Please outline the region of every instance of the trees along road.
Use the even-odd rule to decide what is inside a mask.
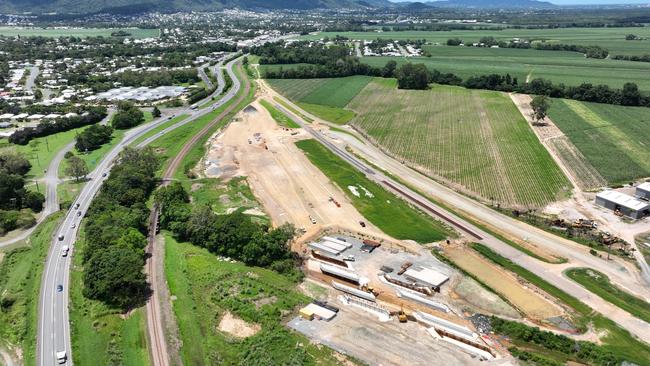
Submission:
[[[49,251],[43,274],[40,292],[39,301],[37,348],[37,363],[41,366],[56,364],[56,352],[66,351],[67,355],[66,365],[72,365],[70,332],[68,307],[69,303],[68,288],[72,252],[81,221],[89,207],[93,198],[101,187],[104,180],[103,173],[108,173],[119,153],[137,139],[168,121],[168,118],[161,118],[148,124],[136,127],[126,132],[122,140],[112,149],[89,175],[90,180],[84,187],[73,205],[58,228]],[[236,60],[232,60],[227,66],[228,71],[233,79],[233,86],[229,92],[212,107],[199,110],[186,109],[180,114],[189,114],[189,117],[158,133],[137,145],[144,146],[162,135],[199,118],[233,98],[239,88],[239,84],[232,70]],[[61,253],[62,246],[69,246],[71,254],[64,258]],[[57,285],[63,285],[63,291],[57,292]],[[218,94],[212,94],[205,101],[209,100]]]

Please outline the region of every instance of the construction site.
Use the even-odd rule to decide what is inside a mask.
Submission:
[[[344,134],[332,137],[328,127],[313,122],[308,128],[288,128],[279,126],[258,100],[245,109],[225,128],[209,139],[208,152],[202,163],[203,174],[224,181],[242,176],[273,225],[294,224],[299,234],[292,243],[292,250],[300,255],[305,279],[299,288],[314,300],[291,315],[286,325],[313,341],[370,364],[434,364],[473,365],[480,361],[496,365],[516,363],[507,350],[508,343],[492,334],[483,315],[493,315],[542,327],[551,331],[571,335],[576,333],[571,320],[571,310],[545,292],[485,258],[469,247],[482,236],[466,234],[466,227],[457,225],[458,237],[422,245],[411,240],[398,240],[384,233],[358,211],[344,189],[334,184],[294,143],[312,137],[314,130],[324,133],[337,143]],[[547,223],[557,231],[567,230],[598,240],[616,250],[619,239],[600,231],[594,222],[577,219],[573,221],[556,221]],[[360,189],[347,187],[356,196]],[[545,253],[543,249],[531,245],[536,252]]]

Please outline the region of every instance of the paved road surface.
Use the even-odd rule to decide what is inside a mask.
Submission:
[[[43,366],[55,364],[56,360],[56,352],[66,350],[68,358],[67,365],[72,365],[68,301],[69,273],[71,262],[71,256],[63,257],[61,253],[61,247],[67,245],[72,253],[81,220],[89,207],[94,196],[100,189],[104,179],[103,174],[109,172],[114,160],[124,148],[128,146],[141,136],[167,122],[168,118],[160,118],[148,124],[136,127],[126,132],[124,137],[104,158],[89,176],[90,180],[84,187],[75,202],[79,207],[73,206],[68,212],[64,220],[57,230],[50,249],[44,271],[39,300],[39,317],[37,343],[37,364]],[[165,133],[190,122],[212,111],[214,107],[201,110],[193,110],[187,109],[182,113],[188,113],[189,117],[162,132],[154,136],[160,137]],[[56,288],[59,284],[63,286],[63,292],[57,292]],[[151,142],[156,139],[146,139]],[[60,236],[64,240],[57,240]],[[231,64],[227,65],[232,68]]]
[[[202,65],[197,68],[198,74],[199,76],[206,85],[207,89],[211,89],[215,86],[214,85],[212,81],[205,72],[204,69],[209,66],[209,64],[206,64]]]
[[[35,85],[35,81],[40,71],[38,67],[34,66],[30,68],[30,73],[27,77],[25,84],[25,89],[28,91],[33,91],[34,85]]]
[[[470,223],[436,205],[432,204],[429,200],[381,173],[372,169],[346,151],[333,144],[328,138],[305,123],[298,117],[277,103],[275,107],[281,110],[327,148],[362,172],[370,179],[383,186],[390,191],[422,209],[422,211],[455,227],[461,232],[472,237],[476,241],[489,247],[498,253],[530,271],[569,294],[576,297],[646,342],[650,344],[650,324],[635,317],[586,290],[575,282],[555,271],[550,271],[547,264],[525,254],[487,233]]]

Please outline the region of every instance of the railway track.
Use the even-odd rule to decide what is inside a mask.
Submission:
[[[147,262],[147,272],[149,276],[154,293],[151,297],[146,306],[149,337],[151,341],[151,351],[153,365],[158,366],[169,366],[169,356],[167,350],[167,344],[165,340],[163,325],[160,308],[160,299],[155,295],[156,289],[164,285],[158,282],[158,277],[156,273],[156,262],[161,259],[156,257],[156,252],[153,248],[157,231],[158,217],[160,210],[157,205],[152,209],[149,236],[149,241],[147,251],[151,256]],[[170,184],[174,174],[178,169],[190,150],[200,141],[219,123],[238,107],[240,103],[245,100],[250,91],[251,86],[244,76],[244,91],[240,96],[221,113],[205,126],[188,141],[186,142],[181,150],[173,159],[162,174],[163,187]],[[241,75],[244,75],[241,64],[237,65]]]

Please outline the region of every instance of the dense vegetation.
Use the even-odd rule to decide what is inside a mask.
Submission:
[[[28,182],[26,177],[32,166],[27,159],[19,154],[8,152],[4,152],[0,154],[0,235],[20,227],[28,227],[34,225],[35,221],[31,214],[19,212],[23,209],[29,209],[35,212],[39,212],[43,209],[44,195],[38,192],[31,191],[26,189],[25,184]]]
[[[120,101],[117,106],[117,111],[114,115],[111,120],[111,124],[113,128],[118,129],[128,129],[136,126],[144,122],[144,113],[131,102],[125,101]]]
[[[291,275],[298,275],[294,263],[296,259],[290,249],[290,242],[296,233],[293,226],[288,224],[272,229],[267,226],[254,222],[251,217],[240,212],[234,212],[230,214],[218,215],[208,206],[192,207],[189,202],[189,196],[181,184],[177,182],[161,188],[155,195],[156,202],[161,206],[161,226],[174,232],[179,239],[207,249],[212,253],[237,259],[249,265],[267,267],[284,274]]]
[[[158,162],[152,149],[138,150],[127,148],[120,155],[118,164],[114,167],[88,211],[85,229],[85,249],[83,253],[84,271],[83,281],[84,285],[83,295],[91,299],[99,300],[110,306],[121,309],[127,309],[143,304],[149,293],[146,277],[143,272],[144,258],[144,249],[146,245],[146,232],[149,210],[145,204],[156,184],[155,173],[158,167]]]
[[[563,354],[576,361],[592,365],[613,366],[619,364],[620,360],[610,351],[591,342],[583,341],[576,341],[566,336],[553,333],[547,331],[543,331],[536,327],[531,327],[524,324],[495,317],[491,317],[492,330],[497,333],[509,337],[516,344],[520,342],[533,344],[541,346],[548,350],[555,351]]]
[[[97,123],[106,117],[107,112],[105,107],[90,107],[80,115],[76,116],[64,117],[58,118],[54,121],[45,121],[34,127],[26,127],[13,133],[9,138],[9,142],[21,145],[25,145],[34,138],[47,136],[72,129]]]
[[[109,142],[112,138],[113,128],[109,126],[96,125],[92,125],[84,130],[76,136],[76,141],[75,146],[76,150],[80,152],[91,151],[99,148],[104,144]]]

